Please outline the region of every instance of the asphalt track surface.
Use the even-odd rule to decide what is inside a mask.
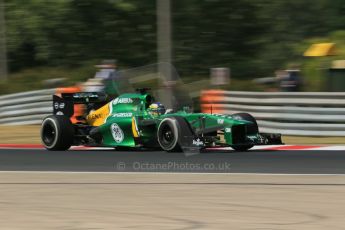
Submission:
[[[84,172],[183,172],[226,173],[259,173],[292,174],[345,174],[345,151],[268,151],[261,150],[245,152],[226,151],[219,151],[205,152],[200,154],[187,157],[181,153],[168,153],[160,151],[123,151],[107,150],[57,151],[55,152],[43,150],[15,149],[0,149],[0,171],[61,171]]]

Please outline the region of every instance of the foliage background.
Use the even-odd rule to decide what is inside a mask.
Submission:
[[[315,42],[336,42],[340,52],[338,59],[345,58],[345,0],[238,0],[234,1],[222,0],[172,0],[173,46],[173,63],[183,76],[197,80],[209,76],[209,67],[230,67],[235,82],[242,81],[247,82],[256,77],[273,76],[274,70],[287,68],[291,63],[300,63],[307,86],[304,90],[323,90],[324,74],[332,58],[318,59],[303,58],[302,54],[309,45]],[[93,66],[103,59],[117,59],[121,68],[138,66],[156,62],[156,1],[151,0],[17,0],[5,0],[5,8],[7,45],[11,78],[28,87],[39,88],[41,78],[64,77],[70,79],[70,83],[83,80],[93,75],[95,70]],[[0,94],[21,90],[21,86],[10,86],[4,82],[0,82]]]

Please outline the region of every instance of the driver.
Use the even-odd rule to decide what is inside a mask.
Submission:
[[[164,106],[164,105],[159,102],[154,102],[156,103],[152,103],[147,110],[149,114],[151,114],[153,116],[159,116],[165,114],[166,110]]]

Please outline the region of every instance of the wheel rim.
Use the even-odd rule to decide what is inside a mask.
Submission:
[[[167,125],[163,127],[162,132],[162,141],[166,144],[171,144],[174,140],[174,135],[172,129],[171,130],[170,126]]]
[[[43,141],[47,146],[51,146],[54,142],[56,138],[56,131],[54,125],[49,122],[48,122],[44,125],[43,129],[42,134],[43,132]]]
[[[166,148],[170,148],[173,144],[174,146],[175,140],[175,136],[172,128],[167,124],[166,124],[162,127],[161,136],[161,144]]]

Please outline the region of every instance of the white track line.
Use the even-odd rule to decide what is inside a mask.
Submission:
[[[111,174],[109,175],[114,174],[137,175],[146,174],[153,175],[151,174],[166,175],[178,174],[185,175],[230,175],[249,175],[270,176],[345,176],[345,174],[308,174],[280,173],[220,173],[188,172],[97,172],[79,171],[81,172],[75,171],[0,171],[0,175],[2,173],[28,174],[34,174],[38,173],[45,174]]]
[[[312,151],[317,150],[327,150],[338,151],[345,150],[345,146],[343,145],[339,146],[324,146],[315,148],[307,149],[310,150],[314,150]]]

